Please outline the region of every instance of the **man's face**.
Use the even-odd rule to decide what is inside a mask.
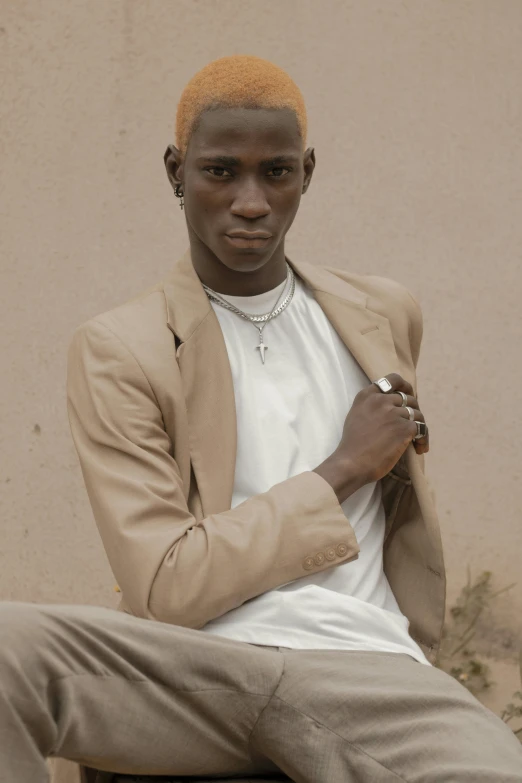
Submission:
[[[302,194],[310,182],[315,162],[313,150],[303,151],[296,118],[291,110],[239,109],[218,109],[204,112],[189,141],[185,158],[174,173],[183,183],[185,213],[189,230],[221,261],[245,258],[260,261],[271,257],[289,229],[297,212]],[[243,238],[232,235],[241,232],[259,232],[259,238]]]

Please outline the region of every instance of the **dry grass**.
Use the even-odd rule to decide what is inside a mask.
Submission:
[[[493,606],[496,598],[512,588],[515,584],[493,591],[491,572],[485,571],[472,581],[468,566],[468,579],[455,604],[450,610],[450,621],[445,624],[437,667],[454,677],[480,701],[481,695],[495,684],[491,679],[491,670],[485,658],[477,653],[473,645],[477,631],[477,625],[482,615]],[[522,690],[517,690],[500,715],[501,719],[507,723],[522,716]],[[522,743],[522,728],[513,731]],[[522,650],[519,654],[521,684],[522,682]]]

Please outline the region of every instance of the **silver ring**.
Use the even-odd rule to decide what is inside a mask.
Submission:
[[[417,429],[417,434],[418,435],[414,436],[413,440],[416,440],[427,436],[428,432],[428,427],[426,423],[420,421],[416,421]]]
[[[393,389],[392,385],[386,377],[383,377],[378,380],[371,382],[376,385],[382,393],[390,393]]]
[[[407,404],[408,400],[407,395],[401,391],[397,391],[396,393],[400,395],[402,398],[401,408],[402,407],[407,407]]]
[[[407,411],[408,411],[409,418],[412,422],[414,420],[415,412],[416,411],[412,408],[408,406],[404,406],[406,410]]]

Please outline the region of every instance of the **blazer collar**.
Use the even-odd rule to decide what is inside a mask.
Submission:
[[[172,272],[163,283],[167,312],[167,325],[180,342],[176,355],[181,375],[188,417],[190,440],[190,456],[200,495],[204,516],[225,511],[231,508],[235,472],[237,439],[235,400],[233,383],[227,351],[220,324],[193,266],[189,249],[176,263]],[[401,372],[388,319],[367,307],[367,295],[325,269],[305,262],[296,262],[287,257],[288,264],[311,291],[343,342],[369,378],[373,380],[391,372]]]

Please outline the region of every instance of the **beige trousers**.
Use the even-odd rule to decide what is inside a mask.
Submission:
[[[522,783],[522,747],[510,729],[452,677],[404,654],[267,648],[212,636],[199,631],[138,618],[113,610],[92,606],[51,605],[5,602],[0,603],[0,780],[4,783],[45,783],[49,778],[46,757],[60,757],[103,770],[158,775],[242,776],[282,770],[297,783],[389,783],[396,780],[412,783]]]

